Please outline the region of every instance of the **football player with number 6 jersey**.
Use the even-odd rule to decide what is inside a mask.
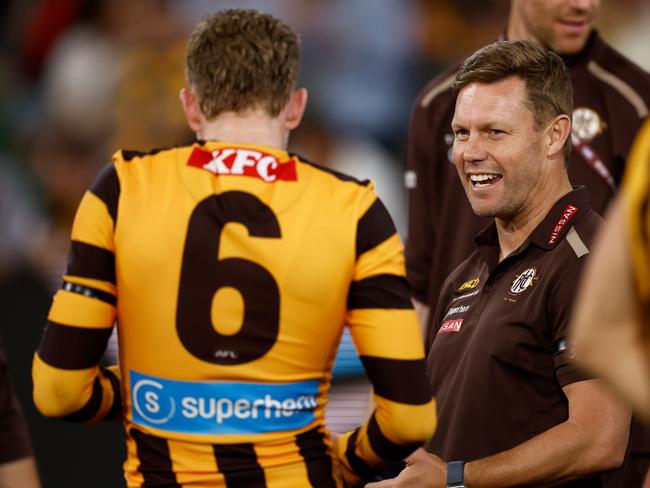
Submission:
[[[44,415],[81,422],[117,418],[124,423],[128,454],[124,469],[128,487],[332,487],[361,484],[400,461],[432,436],[435,425],[435,404],[425,377],[424,349],[406,283],[403,248],[390,217],[370,183],[330,171],[286,151],[288,135],[300,122],[307,100],[306,89],[294,89],[298,68],[298,41],[291,29],[273,17],[250,10],[227,10],[208,17],[199,24],[189,42],[186,63],[187,88],[181,91],[181,103],[198,142],[189,146],[144,152],[118,151],[83,198],[74,222],[68,270],[52,305],[44,338],[33,362],[34,402]],[[365,424],[333,441],[323,422],[334,355],[346,322],[374,389],[375,409]],[[116,321],[119,339],[119,365],[102,369],[98,363]]]

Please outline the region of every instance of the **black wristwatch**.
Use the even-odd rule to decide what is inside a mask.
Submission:
[[[447,488],[468,488],[464,482],[464,469],[465,461],[452,461],[448,463],[447,470]]]

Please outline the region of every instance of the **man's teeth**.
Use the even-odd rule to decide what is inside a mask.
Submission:
[[[469,176],[471,181],[474,183],[483,182],[496,179],[500,177],[499,175],[487,174],[483,174],[477,175],[473,174]]]

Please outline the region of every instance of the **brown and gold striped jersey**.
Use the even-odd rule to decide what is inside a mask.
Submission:
[[[341,484],[333,468],[332,455],[349,481],[369,478],[402,458],[431,436],[435,423],[435,405],[425,378],[424,351],[405,278],[403,248],[389,215],[368,181],[359,181],[308,162],[282,150],[265,146],[209,142],[145,153],[120,151],[84,196],[74,222],[68,270],[53,302],[43,340],[33,365],[35,403],[44,414],[82,422],[121,416],[126,430],[128,456],[124,466],[128,486],[205,486],[332,487]],[[333,359],[345,323],[349,328],[375,392],[376,408],[365,425],[340,437],[333,449],[323,418]],[[119,340],[119,367],[101,368],[97,365],[116,321]]]
[[[650,311],[650,175],[650,120],[647,120],[639,132],[631,151],[624,181],[623,194],[626,218],[635,283],[640,301],[646,313]]]

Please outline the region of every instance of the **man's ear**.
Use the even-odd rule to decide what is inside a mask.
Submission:
[[[548,132],[549,137],[548,142],[548,157],[554,157],[559,154],[562,154],[565,142],[571,133],[571,120],[565,113],[557,116],[550,122]]]
[[[197,97],[192,89],[182,88],[179,95],[188,125],[193,132],[200,133],[201,129],[201,112]]]
[[[305,88],[300,88],[292,93],[286,108],[286,112],[285,127],[290,130],[295,129],[300,123],[306,108],[308,93]]]

